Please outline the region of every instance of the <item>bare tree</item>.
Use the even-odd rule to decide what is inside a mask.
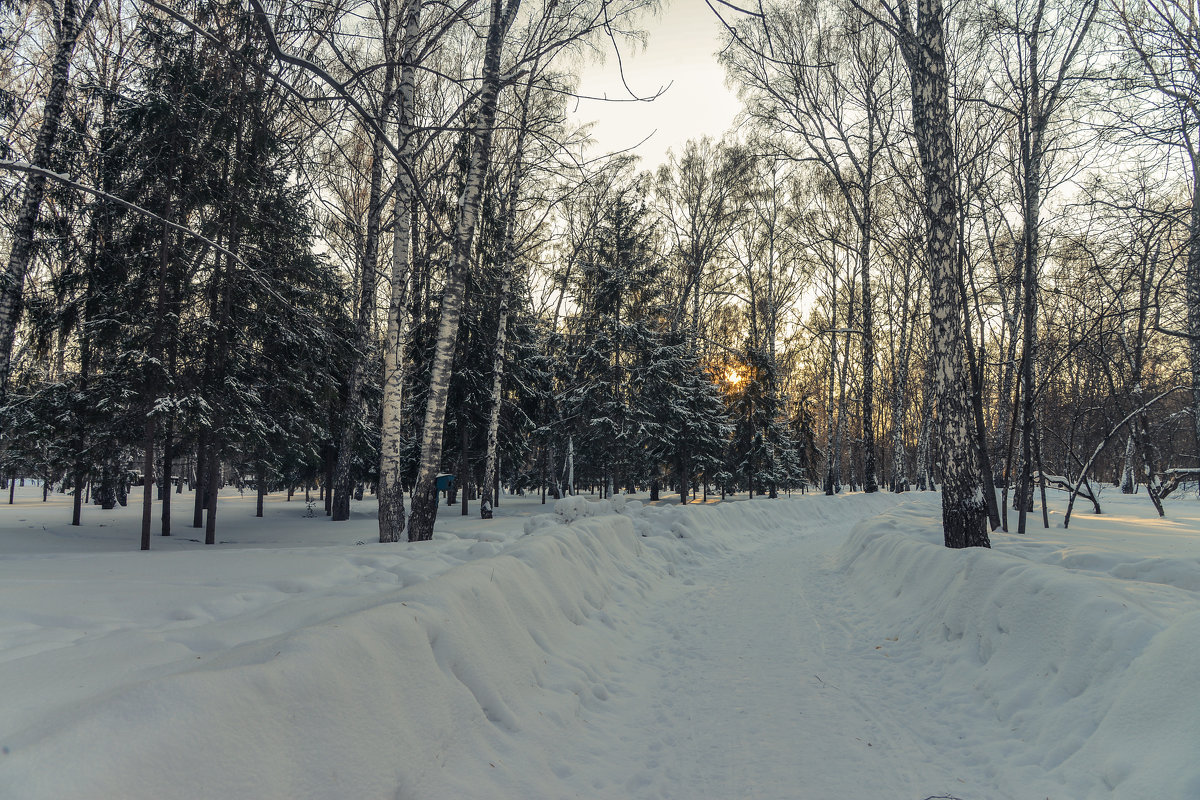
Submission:
[[[416,190],[413,172],[415,143],[414,135],[416,62],[422,0],[406,0],[399,28],[399,47],[391,37],[385,44],[385,57],[398,59],[401,65],[397,102],[397,130],[398,146],[392,241],[389,302],[384,343],[380,460],[378,492],[379,511],[378,518],[380,541],[384,543],[401,541],[406,522],[401,474],[401,449],[403,438],[403,393],[405,374],[408,321],[406,317],[410,277],[409,263],[412,232],[412,206]]]
[[[965,359],[958,253],[958,208],[946,49],[946,16],[942,0],[918,0],[915,9],[905,0],[881,3],[884,17],[875,16],[893,32],[909,71],[913,124],[924,184],[924,208],[927,218],[926,256],[929,266],[932,337],[931,367],[937,402],[936,412],[943,467],[942,508],[944,536],[946,547],[990,546],[986,525],[986,512],[967,401],[968,376],[963,374]]]
[[[1128,44],[1145,74],[1144,86],[1157,96],[1156,112],[1141,120],[1141,132],[1151,141],[1169,144],[1185,155],[1185,180],[1190,184],[1190,215],[1185,273],[1186,313],[1186,331],[1174,332],[1187,340],[1192,389],[1192,410],[1196,449],[1200,454],[1200,134],[1196,131],[1200,121],[1200,24],[1194,4],[1180,0],[1155,0],[1144,4],[1121,2],[1117,5],[1117,18],[1127,37]]]
[[[472,142],[469,166],[458,205],[458,221],[453,240],[453,250],[442,297],[442,306],[431,369],[418,475],[414,489],[409,527],[409,541],[431,540],[437,509],[435,481],[441,462],[444,421],[454,353],[469,263],[484,181],[489,161],[501,80],[501,56],[505,40],[520,4],[520,0],[492,0],[483,67],[479,106],[471,125]]]
[[[1020,510],[1018,532],[1024,533],[1026,514],[1032,503],[1032,474],[1035,401],[1034,366],[1037,336],[1037,282],[1042,258],[1040,217],[1047,190],[1047,155],[1054,142],[1053,127],[1082,77],[1081,66],[1087,68],[1084,47],[1100,6],[1099,0],[1069,0],[1060,4],[1044,0],[1017,3],[1009,9],[991,8],[987,16],[1003,69],[1002,96],[1013,98],[1011,103],[998,103],[1014,120],[1018,148],[1016,166],[1020,191],[1022,234],[1018,253],[1021,260],[1023,345],[1020,370],[1022,398],[1021,415],[1021,474],[1017,500]]]
[[[757,19],[745,21],[734,34],[722,58],[734,80],[742,85],[748,113],[778,149],[795,159],[815,162],[830,176],[853,222],[853,242],[846,244],[856,262],[861,292],[861,432],[864,454],[864,491],[876,492],[875,395],[875,330],[871,272],[877,223],[875,205],[880,187],[887,178],[885,150],[894,146],[898,130],[898,103],[902,80],[893,38],[874,20],[852,4],[823,7],[810,3],[792,7],[772,7]]]
[[[20,203],[20,210],[12,232],[12,242],[8,262],[0,278],[0,406],[4,405],[11,366],[12,353],[20,311],[25,278],[33,256],[33,241],[34,229],[45,192],[47,175],[34,171],[27,179]],[[53,56],[41,113],[42,119],[33,149],[28,160],[33,166],[45,169],[58,137],[67,97],[72,61],[79,38],[98,7],[100,0],[64,0],[60,10],[53,22]]]

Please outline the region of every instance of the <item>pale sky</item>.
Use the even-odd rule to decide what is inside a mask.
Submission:
[[[665,94],[652,102],[628,102],[610,103],[580,100],[574,117],[579,121],[596,120],[593,132],[601,152],[627,149],[653,133],[652,138],[633,152],[643,157],[642,168],[653,169],[665,160],[668,148],[678,151],[683,142],[706,134],[718,139],[730,126],[741,107],[734,93],[725,87],[725,75],[715,58],[721,24],[703,0],[664,0],[663,10],[655,17],[647,17],[641,25],[649,34],[647,45],[641,53],[622,49],[626,80],[632,90],[642,96],[651,96],[661,87],[670,85]],[[603,65],[586,65],[581,74],[580,94],[629,99],[629,95],[622,84],[616,60],[611,54]]]

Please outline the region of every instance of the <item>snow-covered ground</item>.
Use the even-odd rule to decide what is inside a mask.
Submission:
[[[372,500],[355,504],[352,521],[335,525],[297,499],[269,498],[264,519],[255,519],[252,495],[222,497],[218,547],[204,547],[190,526],[190,495],[177,496],[175,535],[137,553],[139,491],[127,509],[85,508],[82,528],[69,527],[69,498],[26,486],[14,506],[0,505],[0,798],[431,798],[739,798],[1200,799],[1200,502],[1174,498],[1159,521],[1146,498],[1105,494],[1103,517],[1076,510],[1071,527],[992,536],[994,549],[954,552],[941,548],[935,495],[814,496],[687,506],[564,501],[556,507],[507,497],[488,524],[443,506],[433,543],[378,545]]]

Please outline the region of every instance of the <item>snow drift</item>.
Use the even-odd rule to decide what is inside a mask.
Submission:
[[[445,518],[430,544],[354,546],[364,529],[322,525],[288,535],[345,538],[283,548],[279,532],[262,534],[272,546],[214,550],[176,540],[149,554],[110,552],[107,540],[45,530],[29,510],[0,541],[0,797],[79,798],[557,798],[582,775],[603,773],[604,763],[579,769],[580,750],[549,746],[601,718],[613,723],[611,698],[639,696],[628,680],[641,663],[621,661],[651,607],[728,560],[787,551],[811,561],[814,586],[829,596],[840,639],[851,643],[842,677],[889,687],[890,695],[866,685],[857,697],[894,700],[923,747],[885,756],[935,754],[962,776],[982,776],[979,786],[1022,787],[1013,797],[1096,798],[1200,797],[1200,725],[1199,513],[1183,524],[1109,515],[1025,537],[994,535],[994,550],[948,551],[941,546],[936,496],[874,494],[676,506],[566,498],[549,514],[468,523]],[[796,675],[797,690],[825,691],[829,676]],[[66,551],[70,542],[91,542],[97,553]],[[826,696],[825,712],[837,713],[837,693]],[[764,630],[784,619],[754,619]],[[806,607],[781,597],[780,609]],[[866,712],[850,703],[846,720]]]
[[[239,573],[229,590],[232,607],[254,587],[282,592],[286,602],[249,601],[242,613],[213,613],[213,598],[170,614],[178,622],[121,645],[160,651],[149,667],[140,668],[141,653],[128,652],[132,672],[102,679],[102,691],[92,694],[81,687],[77,701],[46,714],[27,707],[8,721],[29,720],[29,725],[0,732],[7,753],[0,761],[5,796],[28,798],[202,798],[467,797],[484,785],[507,797],[537,796],[536,772],[498,767],[519,748],[523,728],[564,725],[590,703],[602,702],[609,690],[602,677],[623,620],[635,615],[655,587],[687,564],[752,543],[754,537],[787,525],[802,508],[786,502],[740,502],[708,507],[643,507],[639,501],[566,499],[557,504],[555,514],[532,518],[523,537],[484,536],[474,544],[444,535],[430,546],[445,558],[441,574],[405,575],[402,560],[420,554],[422,545],[352,547],[327,574],[287,579],[271,571],[257,578],[238,566],[249,551],[161,554],[152,569],[190,571],[185,560],[200,558],[218,576]],[[65,655],[72,665],[58,679],[86,683],[89,662],[120,669],[112,642],[101,641],[68,651],[6,662],[7,674],[50,666]],[[346,590],[379,562],[385,565],[405,588],[366,594]],[[835,502],[802,507],[804,513],[864,513],[879,504]],[[321,602],[303,604],[310,592]]]
[[[1195,560],[1148,558],[1138,554],[1138,530],[1123,531],[1128,538],[1098,549],[1085,540],[1070,544],[1074,530],[1053,532],[1061,547],[1037,543],[1034,535],[993,534],[993,550],[950,551],[941,546],[940,534],[919,505],[906,504],[858,525],[840,552],[840,564],[853,586],[894,630],[898,656],[910,656],[913,668],[939,674],[942,695],[969,704],[985,703],[1015,735],[1006,757],[1031,775],[1092,775],[1098,780],[1089,797],[1140,798],[1200,798],[1200,770],[1194,762],[1200,747],[1200,600],[1196,592]],[[1194,531],[1178,531],[1180,539],[1194,539]]]

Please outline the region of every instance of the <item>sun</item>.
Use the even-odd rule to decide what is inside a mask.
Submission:
[[[735,386],[743,380],[743,376],[735,369],[731,367],[726,369],[724,376],[726,382],[733,386]]]

